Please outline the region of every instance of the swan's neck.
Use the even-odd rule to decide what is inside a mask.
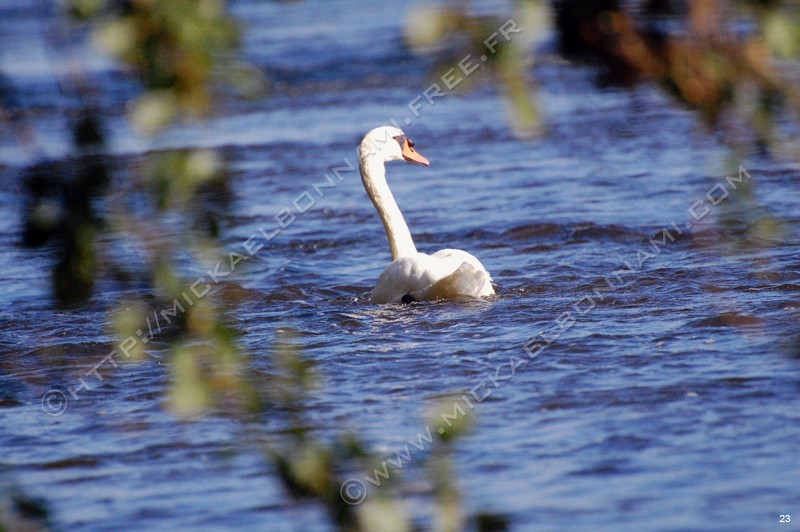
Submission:
[[[385,165],[382,159],[377,158],[373,155],[367,154],[359,157],[359,164],[363,184],[381,219],[385,229],[390,246],[393,261],[402,256],[416,255],[417,251],[407,225],[388,185],[386,180]]]

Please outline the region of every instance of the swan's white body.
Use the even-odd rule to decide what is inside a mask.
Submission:
[[[494,294],[490,276],[476,257],[462,250],[446,249],[431,255],[417,252],[409,230],[386,181],[385,163],[396,160],[403,160],[428,165],[428,161],[412,149],[414,145],[399,128],[385,126],[374,129],[365,136],[359,148],[359,166],[363,184],[383,223],[389,242],[393,261],[383,272],[371,294],[371,302],[378,304],[444,299],[479,298]]]

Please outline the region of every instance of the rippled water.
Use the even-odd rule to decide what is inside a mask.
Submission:
[[[312,396],[311,418],[324,438],[350,426],[388,458],[423,429],[425,409],[445,394],[491,393],[476,409],[477,425],[456,447],[457,479],[469,509],[507,514],[513,529],[773,529],[782,513],[800,522],[800,379],[797,356],[800,291],[798,165],[757,158],[735,159],[689,113],[673,106],[653,88],[599,89],[590,69],[567,66],[544,52],[538,59],[539,99],[549,125],[548,135],[535,143],[516,140],[507,130],[504,100],[486,85],[441,99],[406,128],[432,166],[389,165],[389,180],[421,252],[454,246],[474,253],[493,274],[499,295],[489,302],[369,306],[364,298],[389,258],[388,243],[356,172],[344,170],[337,186],[316,192],[329,168],[355,162],[355,147],[364,132],[391,119],[410,118],[406,105],[428,85],[425,60],[400,51],[403,5],[364,9],[366,3],[235,3],[235,12],[249,23],[245,53],[274,83],[270,98],[233,106],[201,131],[173,131],[158,146],[220,146],[232,167],[235,200],[224,238],[233,251],[260,228],[275,229],[273,217],[307,191],[315,203],[224,284],[223,290],[236,291],[239,304],[228,309],[253,357],[252,371],[268,373],[271,346],[280,328],[293,328],[325,385]],[[55,418],[42,413],[41,397],[47,390],[74,387],[110,350],[106,312],[116,294],[104,292],[80,310],[55,311],[44,272],[49,254],[20,248],[20,177],[26,158],[8,138],[2,141],[0,367],[0,464],[28,494],[46,499],[58,529],[221,527],[234,524],[280,530],[328,529],[322,508],[290,500],[240,423],[220,415],[182,423],[161,409],[169,372],[158,349],[151,360],[122,367]],[[76,103],[52,93],[53,57],[32,50],[24,68],[9,46],[36,34],[35,14],[22,8],[3,18],[2,66],[29,108],[44,154],[64,154],[66,124],[53,110]],[[87,65],[91,79],[105,84],[101,109],[109,116],[113,152],[126,155],[151,147],[128,131],[120,106],[135,89],[119,73],[102,62]],[[412,469],[408,505],[417,511],[425,509],[425,484]],[[522,346],[541,332],[553,342],[531,360]],[[261,429],[274,436],[281,430],[267,421]],[[738,185],[740,164],[751,177]],[[665,228],[676,241],[661,242]]]

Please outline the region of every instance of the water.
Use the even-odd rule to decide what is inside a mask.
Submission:
[[[780,514],[800,520],[798,326],[800,272],[795,163],[733,158],[688,112],[674,106],[653,88],[601,89],[592,84],[593,70],[568,66],[545,53],[538,58],[539,99],[550,131],[538,142],[517,141],[506,128],[506,103],[487,85],[440,99],[406,129],[432,166],[392,165],[388,177],[421,252],[456,246],[477,255],[493,275],[499,295],[490,302],[377,307],[366,304],[366,295],[389,258],[388,243],[355,171],[343,171],[337,187],[314,191],[331,166],[347,167],[364,132],[379,124],[411,117],[407,105],[426,88],[428,60],[399,51],[404,8],[394,4],[372,11],[355,0],[344,7],[313,3],[317,19],[309,20],[309,3],[236,3],[233,10],[248,21],[245,54],[272,79],[274,94],[265,100],[229,105],[202,130],[171,131],[158,146],[219,146],[231,164],[235,199],[223,239],[235,251],[260,228],[277,229],[273,216],[285,207],[295,212],[296,220],[226,281],[223,291],[237,297],[225,310],[242,330],[254,377],[271,372],[270,351],[279,330],[291,328],[324,385],[312,395],[309,417],[323,439],[350,427],[388,459],[425,428],[424,414],[446,394],[491,394],[475,408],[477,424],[457,445],[454,460],[466,508],[505,514],[514,529],[777,529]],[[157,348],[148,361],[123,366],[55,418],[42,413],[42,393],[74,387],[111,349],[108,311],[116,293],[103,291],[80,310],[57,311],[49,297],[48,252],[20,249],[20,174],[29,156],[7,137],[2,140],[2,263],[0,327],[0,443],[4,476],[49,504],[56,527],[67,530],[246,526],[281,530],[330,529],[322,508],[287,497],[250,429],[225,415],[182,422],[163,410],[169,363]],[[76,103],[51,91],[54,52],[38,39],[24,69],[8,47],[23,42],[20,28],[35,27],[36,13],[21,9],[3,19],[3,69],[24,95],[42,152],[57,157],[67,150],[66,121],[53,110]],[[89,61],[90,79],[105,83],[100,109],[108,118],[112,151],[124,158],[153,146],[130,133],[121,106],[135,88],[108,63]],[[424,515],[429,487],[420,470],[410,469],[408,508]],[[522,347],[535,335],[560,336],[532,360]],[[267,419],[256,428],[266,438],[279,438],[281,427]],[[307,191],[315,206],[302,214],[292,204]],[[725,180],[738,177],[740,164],[750,173],[749,187]],[[665,228],[678,239],[653,248]]]

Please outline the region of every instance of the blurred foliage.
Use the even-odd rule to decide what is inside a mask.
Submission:
[[[95,238],[102,225],[102,220],[96,212],[94,203],[106,191],[109,181],[108,161],[100,154],[104,146],[104,137],[98,118],[93,111],[87,109],[74,121],[73,138],[76,158],[68,164],[59,164],[49,161],[38,163],[29,168],[24,181],[27,192],[26,216],[23,226],[23,242],[26,246],[37,247],[52,243],[57,250],[58,259],[53,271],[53,292],[62,303],[70,304],[82,301],[89,297],[94,287],[95,263]]]
[[[189,290],[193,279],[187,272],[193,263],[192,252],[206,260],[227,257],[215,239],[231,195],[220,156],[210,150],[167,150],[142,154],[133,165],[133,173],[121,172],[114,159],[106,154],[105,134],[97,113],[88,105],[71,123],[76,157],[63,161],[48,161],[32,166],[25,181],[28,190],[23,242],[30,247],[54,245],[57,257],[53,272],[54,295],[62,305],[76,305],[89,300],[99,279],[114,280],[135,293],[150,293],[153,297],[122,300],[112,314],[112,325],[120,340],[146,338],[155,326],[172,355],[173,386],[168,403],[177,413],[190,414],[233,401],[251,410],[260,407],[258,398],[244,377],[243,354],[235,341],[236,332],[224,322],[211,294],[197,297]],[[167,2],[139,0],[113,2],[76,0],[68,4],[69,11],[82,25],[90,20],[96,28],[96,43],[140,74],[144,92],[132,106],[131,121],[142,133],[154,133],[182,115],[201,117],[208,111],[218,78],[214,67],[237,49],[238,32],[223,3],[215,0],[182,0]],[[126,357],[134,360],[148,357],[144,340],[129,342]],[[137,249],[146,264],[127,264],[119,252],[120,247]],[[79,96],[91,92],[78,74],[71,81]]]
[[[201,117],[208,112],[212,97],[211,80],[220,57],[232,54],[238,45],[238,30],[233,20],[226,12],[224,0],[134,0],[119,2],[107,2],[99,0],[72,0],[71,7],[74,14],[80,18],[103,17],[103,21],[96,33],[95,40],[102,48],[126,64],[136,69],[148,91],[133,105],[132,122],[142,132],[152,132],[166,126],[180,113]]]
[[[532,137],[542,133],[542,124],[538,108],[531,96],[532,81],[528,73],[529,67],[524,49],[530,42],[518,32],[503,34],[500,30],[509,19],[495,16],[473,13],[469,2],[451,0],[441,5],[436,5],[410,10],[405,26],[405,40],[410,49],[418,53],[434,55],[435,65],[432,70],[434,80],[443,85],[443,76],[452,71],[460,81],[452,90],[464,90],[474,86],[478,80],[487,78],[495,80],[510,104],[508,120],[515,133],[522,137]],[[529,21],[546,16],[542,2],[537,0],[525,6],[525,10],[513,21],[522,20]],[[479,65],[473,73],[467,74],[459,66]]]
[[[327,446],[313,438],[310,420],[306,419],[308,396],[318,385],[312,372],[313,364],[302,356],[300,352],[293,344],[294,339],[291,331],[284,331],[273,349],[275,371],[270,388],[270,399],[275,408],[275,414],[283,413],[285,423],[288,428],[287,437],[269,450],[268,455],[289,494],[296,498],[308,498],[317,500],[323,504],[334,522],[345,530],[358,528],[353,506],[347,505],[340,495],[340,487],[342,480],[338,478],[337,468],[363,452],[357,442],[348,442],[342,445]]]
[[[431,430],[434,440],[416,454],[411,454],[402,469],[385,468],[387,463],[368,450],[369,446],[355,434],[341,434],[337,441],[327,444],[314,437],[313,420],[307,414],[314,409],[308,403],[314,392],[320,387],[313,364],[296,345],[297,340],[293,330],[282,329],[273,351],[276,366],[269,384],[272,421],[282,414],[287,436],[269,449],[268,455],[288,492],[295,498],[315,500],[323,505],[334,523],[342,530],[359,531],[406,531],[415,529],[414,520],[425,516],[409,514],[403,504],[403,473],[408,474],[415,468],[427,471],[433,503],[432,513],[428,516],[434,530],[445,532],[464,530],[468,521],[474,531],[507,530],[507,518],[493,514],[466,514],[462,507],[460,494],[455,486],[456,472],[451,458],[456,454],[456,444],[472,426],[472,411],[463,409],[454,419],[454,404],[461,399],[446,398],[432,405],[426,420],[428,428],[442,426],[443,415],[449,415],[445,431]],[[353,479],[364,479],[366,472],[388,472],[388,478],[383,478],[380,487],[369,486],[366,498],[360,504],[350,504],[343,499],[342,488],[346,473]],[[399,455],[388,458],[401,460]]]
[[[800,105],[800,91],[797,84],[781,66],[780,58],[790,58],[797,64],[800,36],[800,15],[797,4],[791,0],[723,2],[715,0],[680,2],[673,0],[648,0],[638,10],[619,0],[588,2],[577,0],[554,1],[555,20],[561,52],[565,57],[590,61],[601,68],[604,82],[627,84],[643,80],[654,81],[679,102],[698,111],[706,122],[715,129],[728,144],[743,149],[749,144],[763,150],[780,150],[785,140],[777,132],[776,126],[792,113],[797,121]]]
[[[566,58],[588,63],[599,69],[601,83],[627,85],[648,80],[657,83],[670,96],[698,112],[726,143],[740,149],[752,145],[762,150],[798,153],[777,130],[789,115],[797,122],[800,108],[797,61],[800,57],[800,11],[795,0],[742,0],[737,2],[658,0],[627,2],[620,0],[551,0],[549,7],[541,0],[518,0],[514,19],[522,30],[522,35],[513,34],[509,40],[499,39],[496,53],[487,53],[487,41],[507,19],[482,14],[471,2],[445,1],[413,11],[406,23],[406,42],[412,50],[436,56],[433,78],[438,78],[466,56],[487,56],[485,67],[477,72],[493,74],[510,104],[510,124],[519,135],[528,136],[543,132],[543,123],[531,94],[536,90],[530,67],[535,59],[529,52],[532,41],[547,35],[551,18],[561,53]],[[473,86],[478,76],[470,76],[457,89]],[[784,60],[792,60],[793,76],[784,69]]]

